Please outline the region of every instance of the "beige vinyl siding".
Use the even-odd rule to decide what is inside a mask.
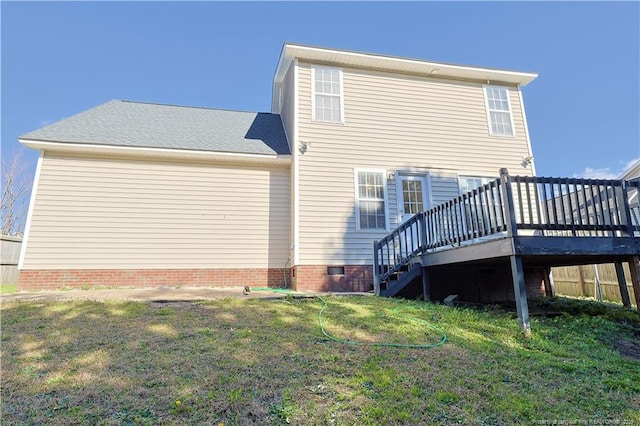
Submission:
[[[387,188],[390,229],[396,227],[398,218],[394,175],[397,170],[429,173],[430,193],[434,206],[459,194],[457,175],[498,176],[500,167],[508,167],[513,173],[528,174],[519,164],[529,154],[517,87],[508,87],[516,137],[490,137],[482,83],[447,80],[366,70],[343,68],[344,124],[311,121],[311,64],[301,63],[299,67],[299,139],[309,143],[309,152],[299,157],[300,179],[300,264],[322,264],[331,263],[362,264],[371,263],[372,241],[386,235],[385,231],[356,231],[355,218],[354,168],[384,169]]]
[[[200,268],[282,267],[288,256],[289,234],[289,167],[261,166],[199,162],[154,161],[149,159],[91,158],[77,155],[46,153],[43,159],[27,245],[23,269]]]

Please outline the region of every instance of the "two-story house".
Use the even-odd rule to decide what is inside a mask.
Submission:
[[[521,88],[536,78],[535,74],[292,44],[285,44],[275,71],[271,114],[119,101],[112,101],[22,136],[19,142],[40,151],[20,265],[20,285],[22,289],[97,286],[205,285],[210,286],[292,286],[299,290],[367,290],[372,288],[372,244],[408,218],[497,176],[500,168],[514,169],[521,175],[535,174]]]

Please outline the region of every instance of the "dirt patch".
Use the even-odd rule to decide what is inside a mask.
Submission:
[[[619,339],[614,342],[615,346],[622,356],[632,359],[640,361],[640,343],[628,341],[628,340]]]

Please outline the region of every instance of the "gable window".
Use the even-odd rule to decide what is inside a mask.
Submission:
[[[381,170],[355,170],[356,194],[356,226],[358,230],[387,230],[387,199],[385,183],[385,171]]]
[[[506,87],[490,86],[485,85],[484,88],[485,99],[490,135],[495,136],[515,136],[513,128],[513,123],[508,91]]]
[[[336,122],[340,123],[343,122],[342,83],[342,70],[337,68],[321,67],[315,66],[311,68],[312,74],[312,119],[319,121]]]

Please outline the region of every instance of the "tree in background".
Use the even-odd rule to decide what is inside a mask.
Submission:
[[[1,209],[1,233],[4,235],[18,235],[23,233],[27,217],[29,201],[28,197],[32,186],[32,179],[29,173],[29,167],[23,155],[24,150],[20,149],[8,162],[6,157],[2,157],[2,186]]]

